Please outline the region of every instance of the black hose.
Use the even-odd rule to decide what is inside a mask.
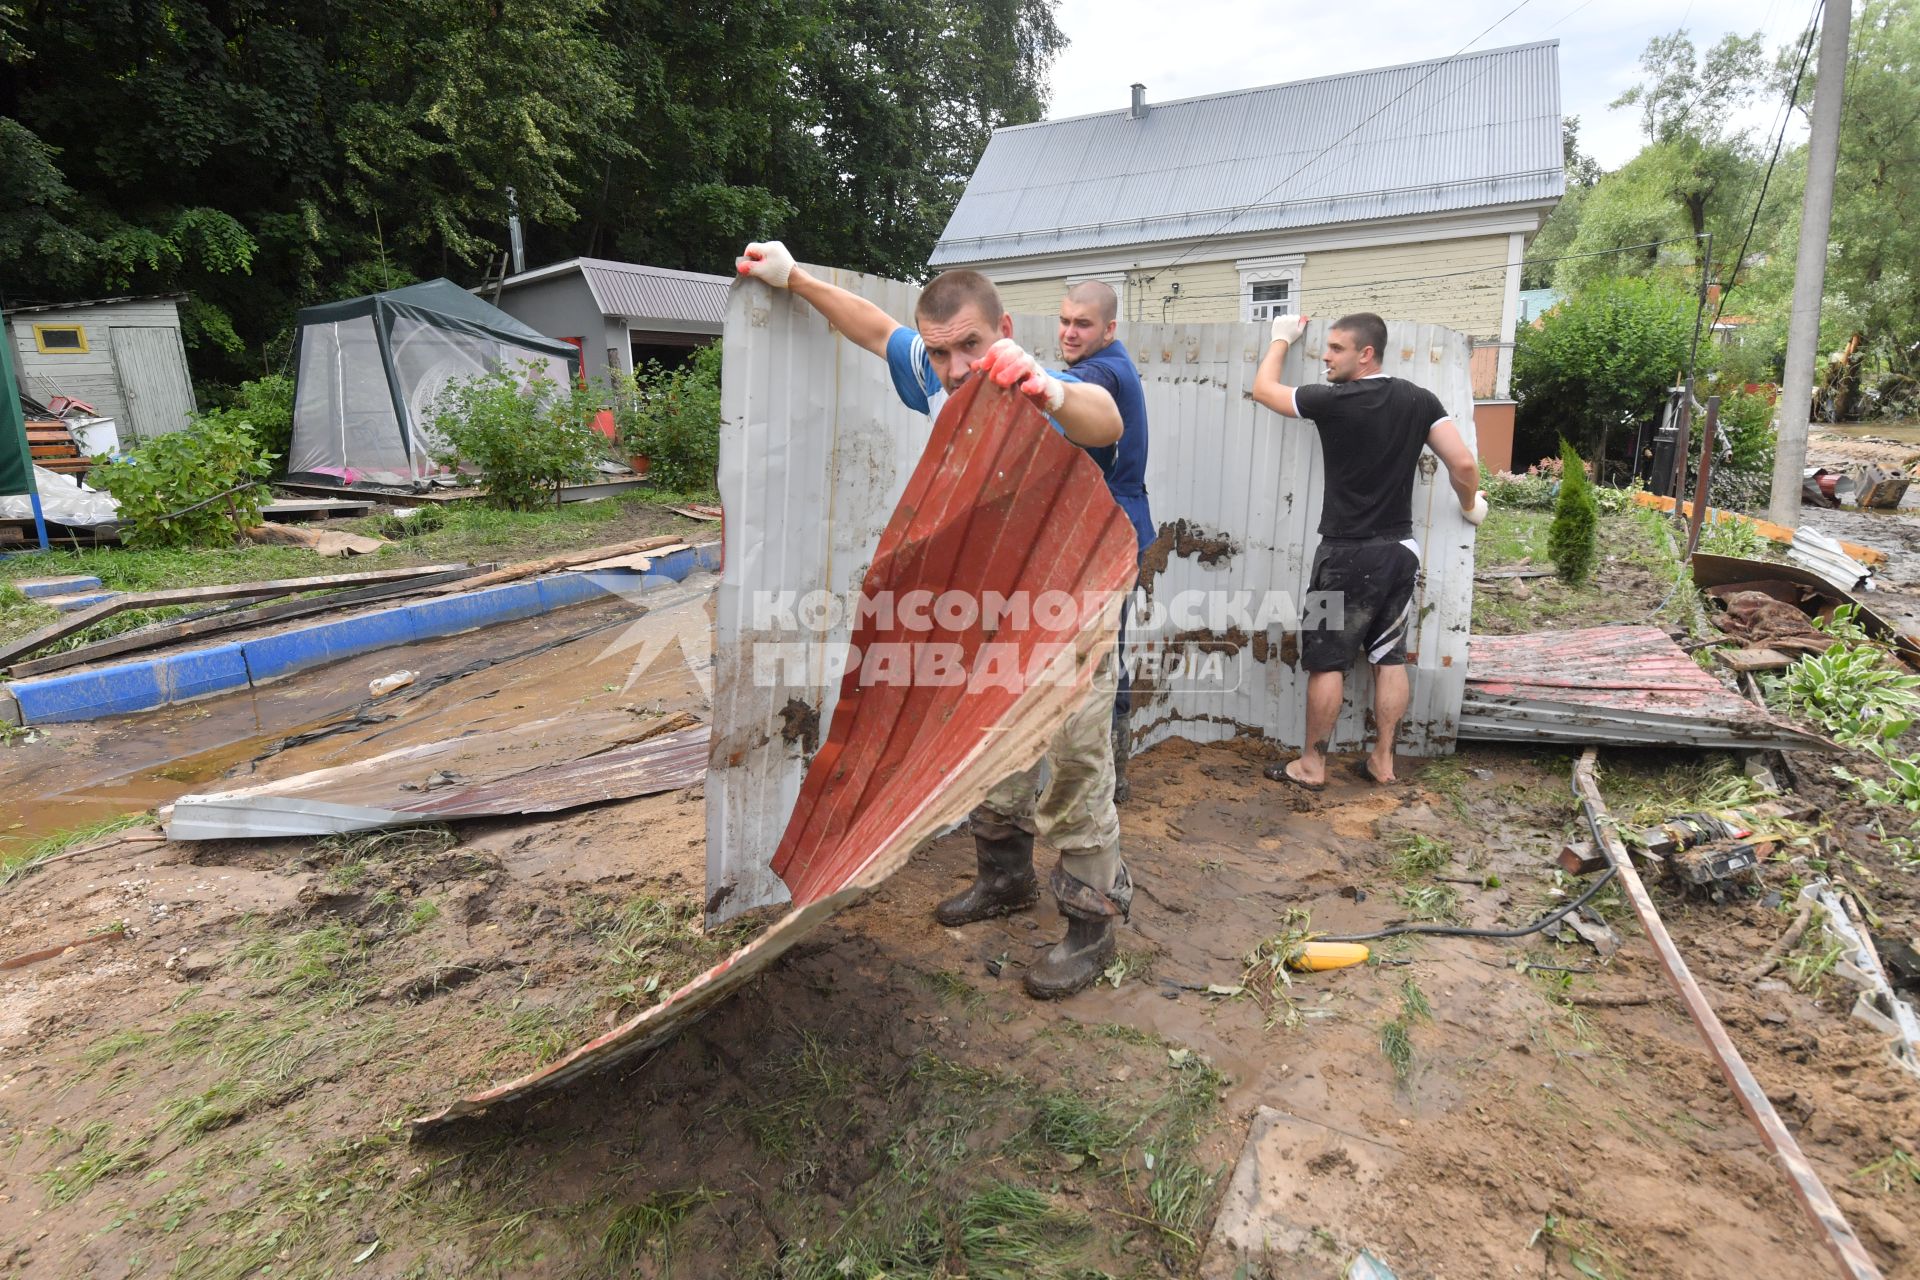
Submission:
[[[1313,941],[1358,943],[1412,934],[1439,936],[1493,939],[1511,939],[1523,937],[1542,931],[1587,903],[1615,877],[1615,869],[1609,866],[1578,898],[1525,927],[1509,930],[1482,929],[1429,923],[1412,923],[1394,926],[1375,932],[1350,935],[1315,935]]]

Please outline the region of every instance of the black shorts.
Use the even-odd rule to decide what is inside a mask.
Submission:
[[[1335,594],[1318,627],[1309,622],[1302,638],[1302,662],[1309,672],[1345,671],[1351,667],[1357,654],[1364,652],[1373,665],[1404,665],[1412,599],[1421,562],[1411,540],[1373,539],[1322,539],[1312,565],[1310,592]]]

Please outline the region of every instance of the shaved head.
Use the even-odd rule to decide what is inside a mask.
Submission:
[[[1100,280],[1085,280],[1074,285],[1067,291],[1066,298],[1082,306],[1093,308],[1103,324],[1117,319],[1118,305],[1117,295],[1111,286]]]

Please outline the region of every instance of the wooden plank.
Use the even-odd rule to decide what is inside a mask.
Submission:
[[[490,570],[491,564],[453,568],[422,578],[338,592],[319,599],[305,599],[227,612],[131,632],[78,649],[14,664],[6,670],[11,678],[21,678],[80,665],[181,640],[311,615],[374,601],[401,597]]]
[[[198,587],[125,594],[74,614],[0,648],[0,663],[9,663],[110,616],[131,609],[284,595],[333,587],[404,581],[467,566],[443,564],[408,568],[236,584],[216,584]]]
[[[1750,649],[1718,649],[1715,655],[1720,662],[1736,672],[1773,671],[1786,669],[1793,662],[1787,655],[1770,648]]]
[[[1857,1280],[1881,1280],[1882,1275],[1768,1098],[1697,984],[1662,921],[1631,860],[1595,779],[1597,752],[1589,746],[1574,767],[1574,786],[1596,844],[1606,855],[1665,973],[1680,995],[1731,1091],[1786,1175],[1790,1187],[1831,1256],[1839,1274]]]
[[[613,559],[661,549],[679,543],[680,539],[674,535],[663,535],[627,543],[587,549],[538,561],[523,562],[505,567],[462,584],[462,589],[474,589],[528,577],[570,569],[575,565]]]

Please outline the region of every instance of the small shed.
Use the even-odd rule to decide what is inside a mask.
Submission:
[[[99,415],[114,419],[123,443],[183,430],[196,404],[182,339],[178,304],[184,293],[103,299],[11,308],[5,314],[8,343],[22,392],[42,402],[62,395],[91,405]]]
[[[670,365],[684,361],[694,349],[720,338],[731,278],[594,258],[576,258],[507,277],[497,288],[479,291],[504,311],[539,332],[559,337],[580,349],[586,378],[605,381],[613,371],[632,372],[636,365],[652,361]]]

